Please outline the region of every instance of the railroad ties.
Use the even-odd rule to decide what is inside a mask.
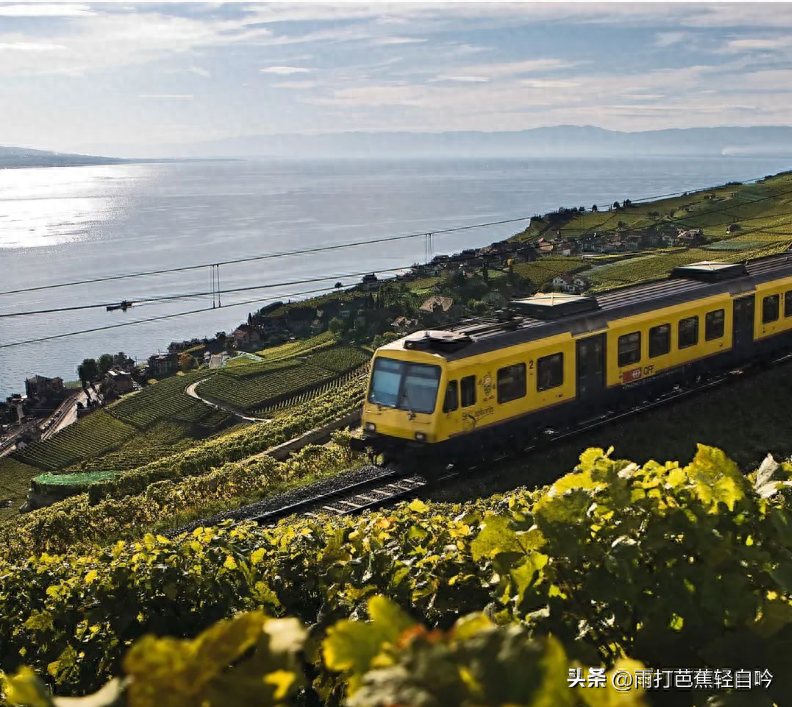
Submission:
[[[382,474],[374,478],[351,484],[324,494],[314,496],[287,506],[255,516],[248,516],[243,520],[251,520],[263,525],[274,523],[283,518],[297,514],[307,517],[315,518],[322,514],[339,516],[356,513],[388,505],[411,495],[428,485],[428,479],[420,475],[405,476],[393,470],[383,470]]]
[[[401,499],[426,486],[427,480],[423,477],[415,475],[415,476],[406,477],[350,495],[340,497],[322,505],[319,509],[320,513],[335,515],[345,515],[379,507]],[[305,512],[306,517],[318,517],[318,512]]]

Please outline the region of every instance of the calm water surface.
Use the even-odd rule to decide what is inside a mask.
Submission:
[[[0,291],[334,244],[525,216],[557,208],[635,199],[761,176],[790,167],[787,161],[767,158],[669,159],[628,160],[441,161],[245,162],[126,165],[101,167],[0,170]],[[24,378],[35,373],[74,379],[76,366],[84,357],[122,350],[140,359],[167,347],[168,342],[230,330],[269,298],[286,298],[302,291],[356,280],[344,273],[405,267],[424,258],[424,239],[225,266],[221,270],[222,288],[245,287],[327,276],[327,282],[287,286],[223,296],[223,308],[193,315],[0,350],[0,396],[23,389]],[[0,297],[0,313],[135,299],[167,294],[204,292],[211,286],[209,269]],[[97,310],[0,319],[0,344],[211,307],[211,299],[200,297],[134,308],[126,313]],[[434,237],[435,253],[452,252],[502,239],[522,229],[518,223]],[[260,305],[229,306],[258,297]]]

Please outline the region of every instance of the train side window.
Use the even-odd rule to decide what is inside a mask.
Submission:
[[[792,316],[792,290],[785,292],[784,316],[788,318]]]
[[[699,333],[699,321],[698,316],[694,316],[679,320],[678,331],[678,347],[681,349],[693,346],[698,343]]]
[[[649,332],[649,357],[652,358],[668,354],[671,349],[671,328],[670,324],[663,324],[651,328]]]
[[[526,366],[523,362],[499,369],[497,373],[498,399],[498,403],[506,403],[525,396],[526,394]]]
[[[449,382],[447,386],[443,408],[443,412],[452,412],[457,410],[459,406],[458,388],[458,384],[455,380]]]
[[[637,363],[641,360],[641,332],[634,332],[619,337],[618,342],[618,366],[621,367]]]
[[[476,401],[476,379],[475,375],[471,375],[462,378],[460,382],[461,404],[462,407],[469,407],[475,405]]]
[[[537,391],[543,391],[558,387],[563,384],[563,353],[559,353],[544,357],[539,358],[537,362]]]
[[[773,322],[779,319],[780,299],[780,295],[771,295],[763,298],[762,313],[762,320],[765,324]]]
[[[705,340],[708,341],[721,338],[723,337],[725,329],[725,310],[721,309],[706,313],[705,319]]]

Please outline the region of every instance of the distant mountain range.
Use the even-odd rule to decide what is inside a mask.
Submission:
[[[587,157],[654,156],[792,155],[792,127],[730,127],[675,129],[639,132],[618,132],[591,126],[557,126],[512,132],[451,132],[429,133],[401,132],[350,132],[309,135],[296,134],[256,135],[185,144],[157,145],[146,148],[148,156],[164,156],[176,158],[261,157],[329,158],[352,157],[412,158],[491,157]]]
[[[90,146],[92,152],[122,155],[126,157],[104,157],[0,146],[0,167],[40,167],[117,164],[128,162],[263,158],[412,158],[583,158],[665,156],[763,156],[792,157],[792,126],[725,127],[678,129],[637,132],[619,132],[592,126],[556,126],[514,132],[349,132],[308,135],[298,134],[252,135],[202,142],[140,146],[124,145]]]
[[[125,159],[63,153],[14,147],[8,147],[0,146],[0,168],[48,167],[67,166],[103,165],[125,163],[130,160]]]

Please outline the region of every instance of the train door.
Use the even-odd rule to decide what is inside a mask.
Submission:
[[[754,331],[755,295],[745,296],[733,300],[733,351],[736,356],[740,357],[748,354],[751,350],[753,342]]]
[[[577,340],[576,356],[577,386],[578,399],[583,403],[594,402],[600,398],[605,387],[605,354],[606,336],[604,333]]]

